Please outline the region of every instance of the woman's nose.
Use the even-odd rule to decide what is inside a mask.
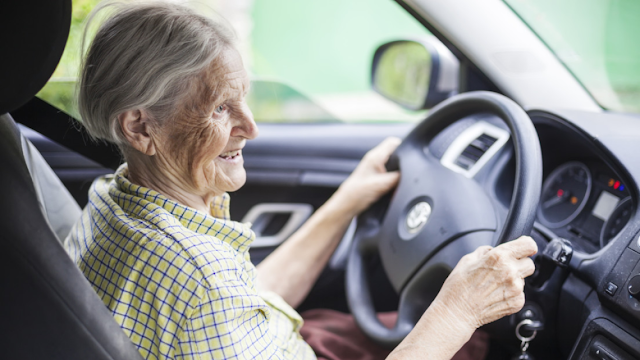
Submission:
[[[231,136],[240,136],[250,140],[256,138],[259,132],[251,111],[245,103],[242,111],[238,117],[237,122],[231,132]]]

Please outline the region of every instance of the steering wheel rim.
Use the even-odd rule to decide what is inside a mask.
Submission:
[[[498,238],[499,244],[531,233],[540,196],[542,177],[542,160],[539,140],[533,124],[524,110],[512,100],[500,94],[482,91],[466,93],[452,97],[432,109],[427,118],[406,137],[387,163],[387,169],[401,171],[401,179],[380,222],[380,211],[375,205],[360,216],[346,271],[346,291],[349,307],[358,325],[367,336],[382,346],[389,348],[397,346],[412,329],[432,301],[451,270],[462,256],[483,244],[492,245],[496,229],[496,215],[485,210],[488,200],[485,193],[470,183],[474,181],[443,167],[427,149],[434,137],[454,122],[474,114],[487,113],[500,117],[509,128],[514,149],[516,168],[515,181],[509,211]],[[380,256],[387,275],[400,295],[397,321],[392,330],[386,327],[377,319],[368,283],[366,262],[377,252]],[[416,234],[407,235],[403,225],[408,209],[421,201],[430,205],[431,214]],[[422,174],[428,168],[430,177],[441,177],[448,186],[462,185],[462,194],[443,194],[433,180],[429,182]],[[444,226],[434,229],[440,219],[454,218],[454,231],[447,232]],[[447,203],[461,198],[474,205],[455,209]],[[426,235],[432,240],[423,240]]]

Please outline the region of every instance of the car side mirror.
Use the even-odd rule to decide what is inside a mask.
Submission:
[[[372,65],[372,86],[374,90],[386,98],[410,110],[419,110],[428,109],[436,105],[440,102],[458,93],[459,62],[455,56],[438,40],[434,37],[428,37],[416,41],[408,40],[399,40],[383,44],[375,52]]]

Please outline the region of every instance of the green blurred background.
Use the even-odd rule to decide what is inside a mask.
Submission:
[[[428,35],[428,31],[394,2],[387,0],[331,0],[317,1],[271,0],[208,0],[203,3],[228,19],[238,34],[245,63],[253,79],[260,80],[250,97],[250,104],[257,121],[307,121],[366,120],[389,121],[419,119],[423,113],[413,113],[400,108],[371,91],[370,86],[371,59],[376,48],[384,42],[400,38]],[[84,25],[84,19],[99,0],[73,0],[73,17],[69,41],[61,62],[50,81],[38,96],[77,118],[73,100],[80,56],[80,46]],[[204,7],[201,1],[193,7]]]
[[[392,0],[332,0],[316,1],[280,0],[193,0],[191,5],[198,9],[213,9],[229,21],[239,36],[241,53],[254,81],[253,91],[248,100],[257,121],[409,121],[423,118],[424,112],[405,111],[370,89],[371,58],[376,48],[386,41],[427,36],[429,32]],[[559,57],[605,109],[640,112],[640,0],[505,0]],[[77,118],[73,103],[75,80],[77,76],[84,19],[99,0],[73,0],[73,17],[69,41],[61,62],[50,81],[37,95]]]

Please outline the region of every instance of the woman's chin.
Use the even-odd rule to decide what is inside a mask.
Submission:
[[[237,163],[235,159],[231,161],[219,158],[216,159],[216,168],[215,187],[225,192],[235,191],[241,188],[246,182],[246,172],[243,166],[243,162],[240,156],[240,161]]]
[[[246,182],[246,174],[243,170],[243,173],[241,177],[239,176],[233,179],[228,187],[223,191],[228,192],[233,192],[239,190]]]

